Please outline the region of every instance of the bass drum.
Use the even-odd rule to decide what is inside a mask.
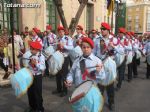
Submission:
[[[80,46],[76,46],[76,47],[69,51],[69,55],[71,59],[72,62],[76,61],[74,60],[76,59],[81,56],[82,56],[83,53]]]
[[[117,55],[116,53],[114,59],[115,61],[118,68],[124,61],[125,59],[125,54],[121,54],[117,53]]]
[[[25,68],[22,68],[22,69],[18,71],[14,74],[11,76],[10,80],[12,87],[15,91],[15,93],[16,97],[20,97],[26,93],[28,89],[31,85],[33,82],[33,76],[29,69]]]
[[[142,55],[140,51],[138,49],[136,52],[136,59],[138,59],[142,57]]]
[[[45,57],[46,59],[55,52],[54,47],[52,46],[50,46],[48,47],[42,51],[42,53]]]
[[[26,54],[23,54],[22,63],[23,63],[23,67],[28,67],[30,59],[29,61],[29,59],[31,55],[32,55],[30,50],[29,50],[24,53]]]
[[[133,56],[132,52],[129,52],[127,55],[126,65],[130,64],[131,63],[132,63]]]
[[[111,84],[115,81],[116,81],[117,75],[117,70],[116,72],[117,68],[115,61],[111,58],[109,57],[107,57],[103,62],[105,72],[106,76],[106,78],[104,80],[100,81],[100,84],[106,86],[110,85]]]
[[[49,71],[51,75],[56,75],[62,68],[62,66],[64,62],[64,57],[62,53],[58,51],[56,51],[56,52],[52,54],[50,58],[48,59]]]

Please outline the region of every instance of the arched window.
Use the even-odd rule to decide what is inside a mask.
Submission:
[[[46,0],[46,24],[48,24],[52,25],[52,30],[56,31],[57,20],[56,15],[56,8],[54,4],[53,0]]]
[[[0,35],[1,33],[3,29],[3,28],[7,28],[9,32],[11,31],[10,26],[10,8],[4,6],[6,5],[4,5],[5,3],[10,4],[10,0],[0,0]],[[18,8],[15,8],[13,9],[14,13],[13,11],[14,17],[14,28],[18,30],[19,29],[18,18]],[[15,2],[13,3],[17,3],[17,1],[16,0],[12,0]]]

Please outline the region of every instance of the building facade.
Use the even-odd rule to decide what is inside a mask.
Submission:
[[[53,2],[53,0],[12,0],[14,3],[15,4],[40,4],[40,7],[34,7],[30,8],[20,7],[14,8],[14,28],[18,29],[18,31],[23,31],[25,26],[28,26],[29,28],[30,29],[34,27],[38,27],[42,31],[44,31],[47,24],[51,24],[53,28],[54,32],[56,30],[57,26],[61,24],[60,18],[58,14],[57,10]],[[107,12],[107,0],[88,0],[88,3],[84,10],[80,18],[79,23],[81,25],[84,27],[84,30],[90,30],[94,28],[99,30],[100,24],[101,22],[108,21]],[[63,7],[64,13],[68,26],[69,26],[72,18],[75,17],[75,16],[80,4],[79,4],[78,0],[62,0]],[[11,0],[0,0],[0,33],[4,27],[8,28],[10,32],[10,18],[11,20],[10,13],[10,7],[6,7],[5,3],[10,4],[10,2]],[[110,18],[109,23],[111,23],[111,19]]]
[[[150,2],[141,2],[139,1],[133,4],[128,5],[126,11],[126,29],[129,31],[133,31],[138,34],[143,34],[145,32],[149,32],[150,30]]]

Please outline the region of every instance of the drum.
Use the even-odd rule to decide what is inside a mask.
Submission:
[[[74,112],[101,112],[102,108],[104,103],[103,98],[98,88],[94,85],[92,81],[85,81],[85,82],[78,86],[72,94],[69,100],[69,101],[72,105],[72,108]]]
[[[54,47],[52,46],[50,46],[46,48],[42,53],[45,57],[46,59],[55,52]]]
[[[16,73],[11,76],[10,80],[12,87],[15,91],[16,98],[17,96],[18,98],[25,94],[26,93],[28,88],[29,88],[33,81],[33,76],[29,69],[25,68],[24,68],[20,70],[16,72]]]
[[[142,55],[140,51],[138,49],[136,52],[136,59],[142,58],[141,57]]]
[[[56,52],[52,54],[50,58],[48,60],[49,70],[50,74],[55,75],[58,73],[58,70],[59,72],[62,68],[63,62],[64,64],[64,57],[62,53],[58,51],[56,51]]]
[[[69,51],[69,55],[71,59],[72,62],[74,62],[74,60],[81,56],[82,56],[83,53],[80,46],[76,46],[76,47]]]
[[[104,80],[100,81],[100,84],[106,86],[112,84],[115,80],[116,82],[117,75],[117,71],[115,70],[117,70],[115,61],[111,58],[109,57],[107,57],[103,62],[105,72],[106,76],[106,78]]]
[[[131,62],[132,64],[133,55],[131,50],[127,55],[127,59],[126,57],[127,61],[126,59],[126,65],[130,64]]]
[[[124,62],[125,58],[125,54],[116,53],[114,58],[117,66],[118,67]]]
[[[31,54],[30,50],[29,50],[24,53],[26,54],[23,54],[22,62],[24,67],[27,67],[30,60],[29,59],[32,54]]]

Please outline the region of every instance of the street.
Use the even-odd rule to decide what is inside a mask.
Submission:
[[[114,112],[149,112],[150,96],[150,79],[146,79],[145,76],[146,68],[146,64],[144,63],[144,59],[141,60],[141,64],[138,68],[138,78],[134,78],[132,82],[128,82],[126,81],[127,77],[125,77],[125,80],[122,87],[119,91],[115,92],[115,108]],[[71,107],[71,106],[68,101],[68,96],[71,94],[72,88],[70,89],[69,94],[67,97],[61,98],[59,96],[50,94],[54,90],[55,90],[56,85],[55,84],[55,79],[54,77],[48,78],[50,77],[44,77],[43,80],[43,96],[44,102],[45,112],[72,112]],[[27,95],[25,95],[19,99],[16,99],[16,98],[12,89],[11,86],[3,86],[5,87],[0,87],[0,112],[24,112],[24,111],[28,106],[28,102]],[[103,112],[110,112],[108,111],[106,103],[104,105]]]

